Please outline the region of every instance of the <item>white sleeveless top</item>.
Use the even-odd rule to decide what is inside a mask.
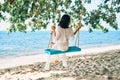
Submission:
[[[72,29],[73,28],[65,28],[67,29],[61,28],[59,25],[56,29],[56,32],[55,43],[52,48],[58,50],[64,51],[68,50],[69,44],[69,39],[73,39],[74,37],[74,33]]]

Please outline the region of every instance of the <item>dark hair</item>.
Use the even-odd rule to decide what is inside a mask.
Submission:
[[[66,14],[64,15],[63,15],[58,25],[59,26],[63,28],[68,28],[70,23],[70,16]]]

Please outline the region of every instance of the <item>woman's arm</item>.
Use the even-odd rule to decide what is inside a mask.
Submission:
[[[55,25],[51,26],[51,31],[52,29],[51,34],[52,36],[53,34],[55,38],[56,36],[55,26],[53,26]],[[54,44],[54,42],[50,42],[50,43],[51,48]]]
[[[81,21],[79,21],[78,26],[75,32],[74,31],[74,35],[78,32],[81,27]]]
[[[78,27],[74,33],[74,35],[78,32],[81,27],[82,26],[78,26]]]
[[[51,28],[52,30],[52,32],[54,36],[55,38],[56,36],[55,26],[52,26]]]

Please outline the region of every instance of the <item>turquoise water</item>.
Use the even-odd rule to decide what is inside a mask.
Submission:
[[[42,53],[43,50],[48,47],[48,45],[50,37],[50,31],[43,31],[29,32],[25,33],[17,32],[10,34],[6,34],[8,33],[4,31],[0,31],[0,57],[10,56],[14,56],[27,55],[38,54]],[[100,31],[97,31],[90,33],[87,31],[81,31],[80,34],[80,47],[83,48],[98,46],[105,45],[116,44],[120,44],[120,31],[111,31],[107,33],[104,33]],[[75,44],[73,43],[75,42],[71,40],[71,45]]]

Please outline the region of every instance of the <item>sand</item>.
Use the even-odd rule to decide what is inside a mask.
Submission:
[[[61,62],[60,61],[57,65],[53,62],[51,62],[51,66],[49,71],[44,70],[44,68],[46,59],[46,55],[45,54],[35,55],[24,56],[13,58],[0,59],[0,80],[120,80],[120,45],[111,45],[113,46],[95,47],[97,48],[82,49],[82,51],[81,52],[69,53],[66,54],[68,58],[67,60],[68,64],[68,67],[63,67]],[[52,57],[53,61],[55,56]]]

